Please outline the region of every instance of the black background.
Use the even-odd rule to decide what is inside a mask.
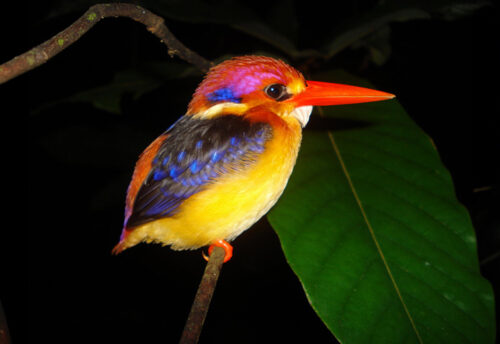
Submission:
[[[14,343],[28,343],[43,340],[53,343],[121,342],[170,343],[178,340],[204,267],[200,251],[176,252],[154,245],[140,245],[115,258],[109,252],[118,239],[122,225],[124,197],[134,163],[141,150],[183,113],[200,76],[177,80],[137,99],[124,95],[121,116],[95,109],[88,103],[64,103],[39,109],[43,104],[107,83],[116,71],[149,61],[169,60],[165,47],[139,24],[126,19],[110,19],[101,22],[79,41],[41,67],[0,86],[3,154],[3,219],[0,231],[0,295]],[[391,24],[391,54],[386,64],[377,66],[368,61],[364,49],[347,49],[325,64],[296,61],[306,69],[339,67],[368,79],[379,89],[394,93],[412,118],[432,137],[446,167],[450,170],[459,200],[467,207],[474,223],[478,239],[478,251],[482,274],[491,281],[498,295],[499,277],[500,206],[498,161],[500,156],[498,90],[499,39],[493,33],[498,24],[497,6],[487,6],[459,19],[448,22],[436,17]],[[335,342],[334,338],[310,308],[297,279],[284,260],[277,236],[263,219],[234,242],[235,256],[223,269],[201,339],[201,343]],[[73,22],[83,11],[57,15],[61,3],[48,1],[28,4],[3,12],[0,61],[5,61],[44,41]],[[273,47],[225,25],[205,23],[188,23],[170,18],[166,23],[181,41],[204,57],[213,60],[225,54],[248,54],[263,51],[279,54]],[[341,17],[311,3],[295,2],[295,12],[300,29],[297,39],[301,48],[314,47],[322,43],[330,25]],[[341,8],[348,14],[366,11],[375,6],[375,1],[357,1],[358,8]],[[266,14],[267,2],[255,2],[254,9]]]

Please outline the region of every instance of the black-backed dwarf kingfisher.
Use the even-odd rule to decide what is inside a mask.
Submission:
[[[282,193],[294,167],[300,146],[303,127],[307,124],[313,105],[333,105],[369,102],[393,98],[393,94],[353,86],[305,80],[300,72],[283,62],[269,57],[243,56],[228,60],[212,68],[196,90],[185,114],[143,152],[138,161],[127,193],[124,225],[120,240],[112,252],[116,254],[141,242],[155,242],[170,246],[175,250],[196,249],[207,245],[224,247],[226,262],[232,255],[231,241],[261,218],[276,202]]]

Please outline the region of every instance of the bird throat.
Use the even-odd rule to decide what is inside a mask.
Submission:
[[[309,106],[303,106],[295,108],[290,114],[290,115],[298,120],[302,128],[304,128],[307,124],[309,120],[311,112],[313,107],[308,105]]]

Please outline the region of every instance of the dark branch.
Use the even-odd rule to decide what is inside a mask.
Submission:
[[[223,248],[215,246],[211,254],[198,289],[189,315],[184,328],[179,344],[193,344],[197,343],[207,314],[210,303],[223,263],[225,252]]]
[[[41,65],[76,41],[98,22],[102,19],[110,17],[127,17],[132,19],[145,25],[149,31],[159,38],[167,47],[170,56],[176,55],[205,72],[212,66],[210,62],[185,46],[171,33],[164,23],[164,19],[141,7],[136,5],[123,3],[115,3],[113,4],[98,4],[89,8],[89,10],[70,26],[47,41],[16,57],[0,66],[0,84],[7,82],[7,81]]]

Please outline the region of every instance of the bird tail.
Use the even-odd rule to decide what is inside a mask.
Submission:
[[[126,240],[130,232],[130,231],[125,228],[122,231],[119,242],[118,244],[114,246],[111,253],[114,255],[118,255],[120,253],[124,250],[132,246],[135,246],[132,244],[130,244],[130,242]]]
[[[127,247],[124,240],[122,240],[116,245],[115,245],[111,252],[113,255],[117,255],[127,248]]]

